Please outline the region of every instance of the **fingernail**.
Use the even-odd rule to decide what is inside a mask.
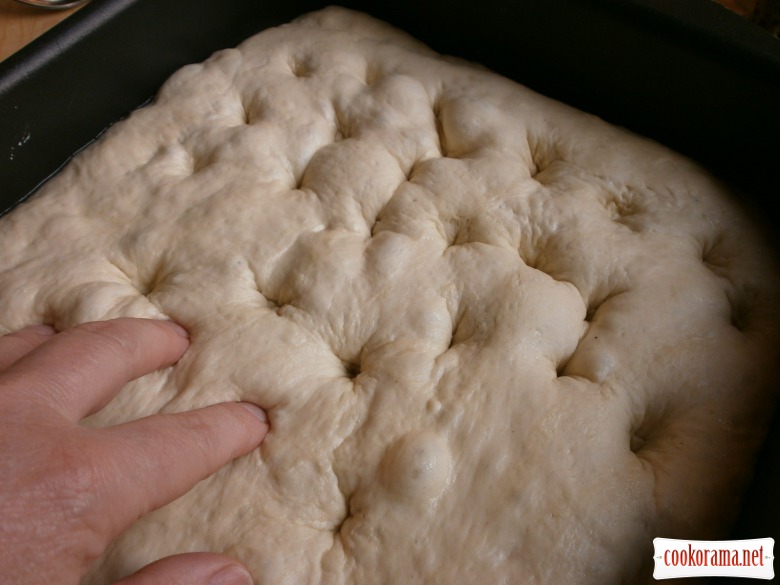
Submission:
[[[220,570],[212,576],[209,582],[209,585],[253,585],[253,580],[250,574],[243,568],[239,566],[233,565]]]
[[[268,418],[266,413],[263,409],[256,405],[251,403],[245,402],[238,403],[248,410],[255,416],[263,422],[267,424],[268,422]]]
[[[29,327],[28,330],[38,333],[38,334],[50,336],[56,334],[56,330],[50,325],[40,324],[42,325],[37,325]]]
[[[168,320],[167,323],[172,326],[173,329],[181,336],[188,339],[189,337],[189,332],[176,322]]]

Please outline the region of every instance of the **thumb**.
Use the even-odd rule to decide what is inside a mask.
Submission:
[[[248,571],[232,558],[222,555],[207,553],[187,553],[164,558],[148,565],[132,575],[116,583],[115,585],[253,585],[253,581]]]

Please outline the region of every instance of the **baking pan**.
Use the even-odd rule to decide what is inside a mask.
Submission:
[[[709,0],[536,0],[457,2],[446,0],[378,2],[349,0],[340,4],[369,12],[404,29],[441,52],[475,60],[534,89],[664,143],[700,162],[743,194],[745,201],[771,222],[780,221],[775,200],[780,194],[780,40]],[[108,126],[148,100],[175,68],[204,59],[215,50],[235,45],[252,34],[328,4],[311,0],[165,0],[97,0],[0,65],[0,211],[11,208]],[[780,507],[773,500],[780,489],[778,446],[767,451],[734,536],[780,538]],[[780,445],[777,431],[772,440]]]
[[[759,197],[764,208],[774,210],[775,187],[780,147],[780,44],[776,38],[709,0],[537,0],[458,2],[444,0],[380,2],[349,0],[341,4],[369,12],[403,28],[441,52],[467,57],[555,98],[656,139],[702,162],[728,181]],[[222,0],[218,3],[208,0],[94,0],[90,5],[0,65],[0,180],[0,211],[13,205],[108,125],[148,99],[171,72],[183,64],[202,60],[215,50],[234,45],[251,34],[327,4],[313,0]]]

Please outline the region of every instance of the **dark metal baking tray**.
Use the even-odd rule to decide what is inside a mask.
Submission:
[[[695,159],[734,186],[771,221],[780,221],[775,201],[780,195],[780,40],[709,0],[484,0],[472,2],[396,0],[392,2],[348,0],[340,4],[363,10],[401,27],[439,51],[477,61],[532,88],[658,140]],[[0,211],[12,207],[109,125],[146,101],[173,71],[184,64],[201,60],[217,49],[235,45],[252,34],[328,4],[312,0],[96,0],[0,65]],[[761,480],[752,493],[735,536],[780,538],[780,507],[773,499],[778,490],[778,450],[774,450],[758,473]]]

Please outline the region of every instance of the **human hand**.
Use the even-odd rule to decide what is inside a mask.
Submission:
[[[3,582],[15,585],[63,584],[76,585],[109,543],[141,516],[177,498],[227,462],[256,448],[269,430],[263,410],[247,403],[225,403],[179,414],[159,414],[106,429],[79,427],[78,421],[104,407],[126,382],[176,362],[189,346],[186,332],[176,324],[159,320],[119,319],[82,325],[60,333],[44,325],[0,337],[0,574]],[[161,559],[122,581],[120,585],[251,585],[248,572],[235,560],[218,554],[192,553]]]

